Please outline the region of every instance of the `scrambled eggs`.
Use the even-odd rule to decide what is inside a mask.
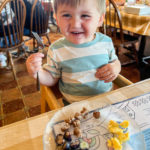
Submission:
[[[109,139],[108,138],[107,145],[107,146],[113,148],[115,150],[122,150],[122,143],[127,141],[128,139],[129,141],[129,132],[124,132],[127,127],[128,129],[129,125],[129,121],[126,120],[120,123],[118,123],[112,120],[109,121],[108,130],[111,131],[109,132],[113,134],[113,137]]]

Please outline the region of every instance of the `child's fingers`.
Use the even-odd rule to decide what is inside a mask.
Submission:
[[[98,78],[101,80],[108,80],[114,77],[114,75],[113,74],[109,74],[109,75],[101,77]]]
[[[95,76],[98,78],[105,78],[110,75],[111,75],[111,73],[108,69],[108,71],[101,73],[103,72],[96,72]]]
[[[34,75],[36,73],[41,69],[41,65],[36,65],[31,67],[31,73],[32,71]]]
[[[45,54],[41,53],[37,52],[39,53],[35,53],[31,55],[28,57],[29,59],[37,57],[41,57],[41,58],[45,56],[43,55]]]
[[[42,63],[42,58],[33,58],[35,59],[31,59],[28,63],[32,64],[30,65],[35,65],[40,63],[41,65]]]
[[[111,72],[110,64],[108,64],[106,65],[101,67],[97,69],[97,71],[95,75],[98,77],[99,76],[100,77],[101,76],[105,76],[106,73],[106,77],[109,73],[110,72]]]
[[[95,77],[96,76],[98,78],[100,79],[98,80],[104,80],[106,82],[110,82],[115,78],[115,74],[109,71],[108,71],[104,73],[96,73]]]
[[[107,71],[108,70],[109,70],[108,64],[106,65],[101,67],[97,69],[97,72],[99,72],[103,73]]]
[[[36,53],[31,55],[30,55],[27,60],[26,63],[27,69],[29,73],[29,74],[33,75],[37,73],[40,69],[42,65],[42,59],[44,56],[44,54],[40,53]]]
[[[42,61],[35,61],[31,63],[30,66],[37,67],[41,67],[42,65]]]
[[[37,53],[35,53],[29,56],[30,58],[30,56],[35,57],[44,57],[44,54],[39,52]]]
[[[103,81],[106,83],[111,82],[116,78],[115,75],[113,75],[108,78]]]
[[[27,58],[27,63],[28,63],[38,60],[42,60],[42,59],[44,56],[44,54],[40,53],[36,53],[31,55]]]
[[[33,76],[40,70],[42,66],[40,65],[32,65],[29,67],[27,67],[28,73],[32,76]]]
[[[41,53],[35,53],[37,54],[30,55],[27,60],[26,63],[27,67],[29,67],[33,65],[40,64],[38,63],[42,64],[42,59],[44,55]]]

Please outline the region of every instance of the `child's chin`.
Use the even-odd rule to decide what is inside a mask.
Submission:
[[[73,41],[72,43],[77,45],[86,43],[82,41]]]

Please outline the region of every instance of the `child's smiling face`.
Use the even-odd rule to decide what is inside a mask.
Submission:
[[[94,38],[94,34],[96,31],[97,27],[98,27],[102,24],[104,16],[105,15],[100,16],[100,14],[97,7],[98,7],[97,4],[96,0],[83,0],[85,1],[81,1],[81,2],[77,7],[73,7],[69,5],[65,5],[58,6],[58,9],[56,15],[56,20],[58,25],[60,29],[62,34],[66,37],[67,40],[74,44],[82,44],[93,40]]]

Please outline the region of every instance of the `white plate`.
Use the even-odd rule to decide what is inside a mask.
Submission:
[[[98,102],[98,101],[91,102],[87,101],[84,101],[75,103],[63,108],[54,115],[47,125],[44,133],[43,140],[44,150],[56,150],[55,136],[60,133],[61,133],[61,127],[64,123],[63,120],[70,118],[68,117],[73,117],[76,112],[80,112],[84,106],[85,107],[90,111],[88,118],[81,123],[81,128],[83,136],[83,139],[79,139],[85,142],[86,142],[91,146],[88,150],[99,150],[103,149],[104,150],[109,150],[106,146],[106,142],[109,137],[111,137],[111,135],[108,130],[108,124],[110,120],[120,121],[121,122],[124,120],[129,120],[130,124],[129,128],[128,129],[130,134],[130,138],[129,142],[124,143],[123,146],[123,150],[145,150],[145,144],[144,137],[138,126],[135,121],[130,118],[123,110],[117,109],[114,105],[110,105]],[[92,117],[92,111],[94,110],[97,109],[100,111],[101,115],[100,119],[96,119]]]

